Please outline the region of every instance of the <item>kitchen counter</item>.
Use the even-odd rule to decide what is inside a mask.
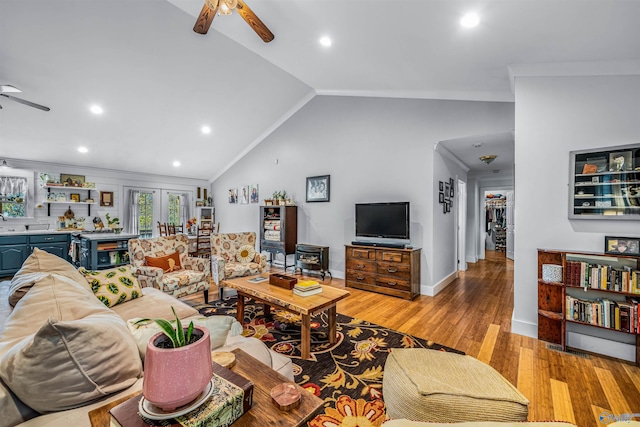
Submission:
[[[114,233],[104,232],[98,232],[86,233],[80,232],[80,237],[85,238],[89,240],[113,240],[117,239],[117,240],[137,238],[140,235],[136,234],[125,233],[123,232],[118,234]]]
[[[53,229],[45,230],[23,230],[9,231],[9,229],[4,229],[0,226],[0,236],[9,236],[32,235],[37,235],[60,234],[68,234],[79,231],[77,230],[57,230]]]

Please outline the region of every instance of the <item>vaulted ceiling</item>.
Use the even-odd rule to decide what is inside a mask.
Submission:
[[[0,157],[92,166],[209,179],[216,177],[316,95],[374,96],[499,101],[514,101],[507,69],[510,64],[629,61],[640,59],[640,2],[633,0],[251,0],[245,1],[276,36],[266,45],[237,14],[216,17],[207,36],[192,31],[203,0],[0,0],[0,84],[14,85],[24,92],[15,95],[52,108],[48,113],[0,97]],[[480,15],[480,24],[472,30],[460,27],[459,18],[472,10]],[[88,111],[91,104],[101,104],[105,113],[96,116]],[[321,46],[317,39],[326,35],[333,39],[332,47]],[[211,126],[211,134],[200,132],[203,125]],[[89,148],[85,155],[77,151],[79,145]],[[176,169],[171,165],[176,159],[182,165]]]

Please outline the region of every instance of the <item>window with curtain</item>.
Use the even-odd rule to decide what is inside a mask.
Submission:
[[[169,224],[180,225],[185,226],[190,217],[191,212],[188,193],[179,193],[167,192],[167,218]]]
[[[140,237],[145,238],[153,237],[153,191],[142,191],[133,189],[129,191],[129,203],[128,214],[126,220],[128,231],[133,234],[139,234]]]
[[[23,177],[0,176],[0,210],[5,217],[18,217],[16,218],[26,217],[26,212],[28,189],[27,179]]]

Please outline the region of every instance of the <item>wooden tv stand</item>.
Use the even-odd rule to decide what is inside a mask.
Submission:
[[[346,286],[350,287],[390,295],[411,300],[420,295],[420,262],[421,248],[407,249],[345,245]]]

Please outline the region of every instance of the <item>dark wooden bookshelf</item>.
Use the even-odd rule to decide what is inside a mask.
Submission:
[[[585,295],[578,298],[570,294],[571,297],[585,301],[596,301],[599,292],[615,295],[636,297],[640,298],[640,293],[635,293],[606,289],[586,287],[567,284],[567,261],[581,260],[585,262],[595,262],[588,257],[612,258],[610,266],[614,263],[614,259],[627,259],[635,261],[635,269],[637,270],[640,257],[587,251],[557,250],[538,249],[538,339],[560,345],[562,350],[566,350],[567,323],[577,324],[625,334],[635,335],[635,363],[640,367],[640,334],[638,330],[631,332],[586,322],[566,318],[567,309],[566,304],[567,290],[585,290]],[[542,278],[543,264],[554,264],[562,267],[563,282],[546,281]],[[600,260],[600,264],[606,264],[606,260]]]

